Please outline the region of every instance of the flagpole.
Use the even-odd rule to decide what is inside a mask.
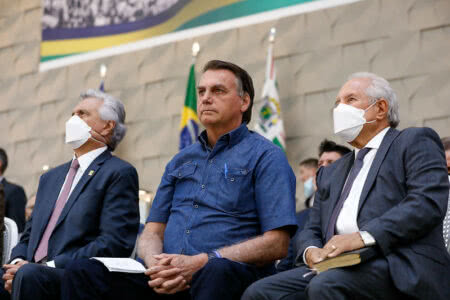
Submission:
[[[105,64],[101,64],[100,69],[100,74],[101,82],[99,90],[100,89],[103,93],[105,90],[105,82],[107,70],[107,68]]]
[[[269,43],[267,59],[266,68],[266,78],[274,79],[273,78],[273,48],[275,40],[276,33],[276,29],[277,28],[273,27],[270,29],[269,36]]]
[[[195,63],[196,58],[198,54],[200,51],[200,46],[198,42],[194,42],[192,46],[192,53],[193,63]]]

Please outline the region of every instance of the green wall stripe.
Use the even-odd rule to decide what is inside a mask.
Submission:
[[[244,0],[246,1],[239,2],[208,12],[189,21],[179,27],[174,31],[178,31],[186,29],[228,20],[241,17],[285,7],[309,2],[318,1],[316,0],[276,0],[278,1],[270,0]]]

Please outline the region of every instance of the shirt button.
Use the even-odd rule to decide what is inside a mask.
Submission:
[[[205,189],[205,185],[203,183],[201,186],[202,189]]]
[[[210,159],[209,162],[211,165],[213,163],[213,159]]]
[[[235,179],[233,178],[229,179],[233,182]]]
[[[178,173],[178,177],[181,177],[181,173]]]
[[[199,207],[196,203],[194,206],[194,208],[198,208]]]
[[[190,232],[190,230],[186,230],[186,234],[189,234]]]

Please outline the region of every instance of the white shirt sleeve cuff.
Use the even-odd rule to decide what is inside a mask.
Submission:
[[[14,265],[15,264],[21,261],[23,261],[23,259],[21,258],[17,258],[13,260],[13,262],[12,260],[10,264]]]
[[[46,262],[46,263],[48,267],[56,268],[54,260],[50,261]]]
[[[306,257],[306,252],[309,250],[307,249],[314,248],[319,248],[315,246],[310,246],[306,248],[303,253],[303,261],[307,266]]]
[[[376,241],[370,233],[366,231],[359,231],[359,233],[363,241],[365,246],[367,247],[372,246],[376,244]]]

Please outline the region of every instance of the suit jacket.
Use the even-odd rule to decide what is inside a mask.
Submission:
[[[21,186],[8,182],[5,177],[2,182],[4,186],[5,196],[6,201],[5,210],[5,216],[15,221],[18,227],[19,233],[24,231],[25,223],[25,208],[27,200],[24,190]]]
[[[109,151],[105,151],[94,160],[86,170],[73,190],[64,207],[49,240],[47,261],[55,260],[55,267],[62,268],[70,261],[78,258],[88,258],[96,256],[113,257],[127,257],[132,253],[136,240],[139,224],[138,193],[138,176],[134,167],[119,158],[112,156]],[[55,168],[41,176],[37,193],[35,207],[19,243],[12,251],[11,259],[22,258],[34,262],[34,255],[51,215],[70,166],[71,161]]]
[[[364,185],[359,203],[357,223],[360,230],[369,232],[375,239],[381,255],[378,259],[387,259],[390,275],[395,286],[403,293],[417,299],[450,299],[450,257],[445,248],[442,233],[442,223],[447,207],[449,188],[444,151],[438,136],[431,128],[411,128],[401,131],[389,129],[377,152]],[[300,236],[300,246],[296,260],[301,260],[304,250],[309,246],[323,247],[326,242],[325,237],[332,211],[338,200],[348,174],[354,162],[354,153],[349,153],[333,164],[319,170],[317,178],[317,190],[313,207],[310,213],[309,221]]]

